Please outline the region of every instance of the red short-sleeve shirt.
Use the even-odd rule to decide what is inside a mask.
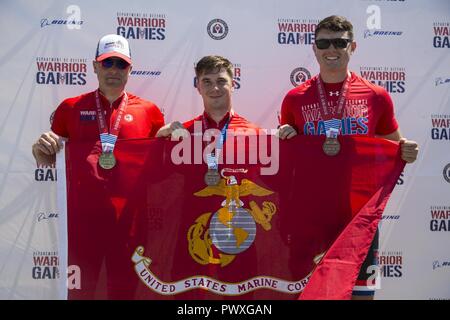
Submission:
[[[96,106],[95,91],[64,100],[58,107],[55,112],[51,128],[53,132],[70,140],[86,141],[99,140],[99,130],[96,115]],[[122,139],[154,137],[156,133],[164,124],[164,116],[155,104],[127,92],[128,98],[128,103],[122,120],[118,138]],[[123,96],[123,95],[111,104],[101,93],[100,99],[109,128],[112,126],[117,116],[117,111]]]

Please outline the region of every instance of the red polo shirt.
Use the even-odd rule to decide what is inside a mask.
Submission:
[[[86,141],[99,140],[99,130],[96,115],[96,104],[95,91],[64,100],[58,107],[55,112],[51,128],[53,132],[63,137],[78,141]],[[154,137],[156,133],[164,124],[164,118],[161,112],[155,104],[127,92],[128,98],[128,103],[122,120],[118,138],[122,139]],[[100,101],[105,114],[106,122],[109,128],[113,125],[117,115],[118,108],[123,98],[123,94],[115,101],[111,104],[100,92]]]

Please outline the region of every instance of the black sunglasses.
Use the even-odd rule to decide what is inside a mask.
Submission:
[[[108,58],[101,61],[102,67],[108,69],[114,66],[119,69],[123,70],[127,68],[129,65],[129,63],[124,60],[120,59],[116,59]]]
[[[316,47],[319,49],[328,49],[332,43],[336,49],[343,49],[347,48],[348,44],[352,42],[354,40],[348,39],[340,38],[337,38],[333,39],[319,39],[315,40]]]

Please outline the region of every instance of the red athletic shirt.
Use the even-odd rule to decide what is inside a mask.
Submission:
[[[58,107],[55,112],[51,130],[62,137],[68,138],[73,141],[86,141],[99,140],[99,129],[96,117],[96,104],[95,91],[64,100]],[[128,103],[122,119],[118,138],[122,139],[154,137],[156,133],[164,124],[164,118],[161,112],[156,105],[137,96],[127,93],[128,97]],[[113,125],[117,115],[117,111],[122,99],[123,95],[111,104],[100,92],[100,101],[105,112],[105,118],[109,129]]]
[[[191,133],[195,132],[194,131],[194,124],[196,121],[200,124],[202,124],[202,129],[203,133],[206,129],[216,129],[221,130],[225,125],[229,119],[230,113],[227,113],[223,118],[218,124],[212,119],[210,117],[205,111],[203,114],[198,116],[195,118],[183,123],[184,127]],[[228,129],[250,129],[248,134],[257,133],[259,127],[237,114],[237,113],[233,112],[232,118],[228,126]],[[207,128],[203,128],[203,120],[205,117]],[[254,132],[251,131],[253,128]]]
[[[393,103],[389,95],[385,89],[370,82],[352,72],[351,74],[350,89],[348,92],[344,110],[341,117],[341,134],[346,135],[365,135],[370,136],[391,134],[398,129],[398,124],[395,118],[394,112]],[[314,77],[298,87],[288,92],[283,101],[281,111],[281,124],[288,124],[292,126],[297,130],[298,134],[311,135],[325,135],[325,130],[322,115],[321,107],[317,87],[317,77]],[[329,110],[333,115],[336,111],[338,99],[343,82],[339,83],[324,83]]]

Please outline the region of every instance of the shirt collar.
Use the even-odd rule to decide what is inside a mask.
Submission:
[[[117,109],[119,106],[125,93],[125,91],[123,91],[119,97],[111,104],[109,101],[99,89],[98,88],[98,92],[100,93],[100,99],[103,106],[108,106],[108,107],[112,106],[112,108]]]
[[[231,111],[226,113],[222,119],[221,119],[217,125],[216,121],[211,118],[208,113],[204,112],[203,115],[204,119],[206,119],[206,121],[209,129],[210,128],[222,129],[225,125],[231,116],[235,115],[232,109]]]

